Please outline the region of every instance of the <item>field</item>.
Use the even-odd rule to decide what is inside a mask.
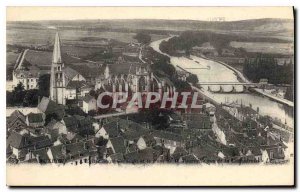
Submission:
[[[246,49],[247,52],[255,52],[268,53],[281,54],[285,54],[290,55],[288,54],[293,54],[293,49],[294,51],[293,44],[291,43],[279,43],[261,42],[240,42],[232,41],[230,44],[230,46],[237,48],[241,48],[239,47]]]
[[[59,30],[60,34],[62,40],[65,45],[69,44],[73,45],[76,44],[80,44],[90,46],[95,46],[103,44],[103,39],[110,39],[121,42],[126,43],[135,42],[137,41],[133,38],[136,33],[130,32],[125,32],[103,31],[96,31],[73,29],[63,29]],[[45,45],[50,44],[54,41],[54,36],[57,30],[48,27],[38,28],[29,28],[13,27],[9,25],[7,27],[7,44],[15,44],[29,46],[33,45],[34,46]],[[156,40],[167,37],[166,35],[151,34],[152,40]],[[94,41],[89,41],[84,38],[92,38],[97,39]]]
[[[6,62],[7,66],[14,66],[17,59],[19,55],[19,53],[11,52],[7,52],[6,55]]]

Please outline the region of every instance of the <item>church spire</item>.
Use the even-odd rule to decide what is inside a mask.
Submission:
[[[57,31],[55,38],[54,46],[53,51],[53,55],[52,62],[55,63],[62,63],[61,52],[60,39],[59,34]]]

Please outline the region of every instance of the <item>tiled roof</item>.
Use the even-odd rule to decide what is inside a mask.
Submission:
[[[13,128],[17,128],[21,127],[26,126],[26,118],[24,114],[17,110],[15,110],[7,119],[7,128],[11,129]]]
[[[184,148],[180,147],[176,147],[176,148],[172,155],[173,158],[178,160],[181,156],[184,156],[188,154],[188,153]]]
[[[19,110],[15,110],[12,114],[11,112],[10,118],[9,116],[8,121],[12,122],[19,118],[21,120],[25,123],[25,115],[21,112]]]
[[[82,100],[87,103],[89,103],[92,99],[96,99],[94,97],[90,95],[86,95],[85,98],[84,96]]]
[[[126,151],[124,140],[124,138],[122,137],[114,137],[116,138],[111,138],[110,141],[115,151],[115,153],[120,153],[124,154]]]
[[[64,106],[56,104],[55,102],[46,97],[43,97],[41,101],[38,105],[38,109],[42,112],[46,114],[46,115],[51,114],[56,114],[58,119],[61,120],[64,115],[65,111],[64,110]]]
[[[54,146],[50,148],[53,156],[54,161],[55,160],[61,160],[66,162],[72,160],[74,160],[81,157],[85,157],[91,155],[95,155],[96,151],[97,151],[96,147],[93,142],[89,140],[90,141],[82,141],[74,143],[68,144],[63,144],[55,146]]]
[[[63,70],[65,74],[65,76],[68,80],[72,80],[75,76],[79,74],[79,72],[78,72],[72,68],[68,66],[63,69]]]
[[[124,157],[122,153],[116,153],[114,154],[113,154],[109,156],[111,159],[113,163],[123,162],[124,161]]]
[[[84,81],[69,81],[67,85],[66,86],[67,89],[75,89],[82,88],[82,87],[86,86],[86,82]]]
[[[154,131],[153,134],[153,136],[159,138],[172,141],[179,141],[179,142],[183,141],[183,137],[180,135],[165,131]]]
[[[69,65],[69,67],[81,74],[84,78],[88,79],[89,78],[96,78],[102,75],[103,75],[104,69],[104,67],[100,66],[91,67],[89,64],[90,63],[76,63],[76,66],[75,64],[71,65]]]
[[[184,163],[195,163],[199,162],[198,158],[193,154],[188,154],[190,155],[182,156],[181,158]]]
[[[31,149],[33,148],[38,149],[47,147],[52,145],[52,143],[50,139],[46,136],[42,136],[34,137],[27,135],[22,135],[18,133],[14,132],[13,131],[9,137],[8,136],[7,142],[9,145],[15,148],[20,149],[26,148]]]
[[[29,113],[27,116],[29,123],[40,123],[44,121],[43,116],[43,114],[41,113],[35,113],[37,114],[33,113]]]
[[[118,123],[115,121],[108,123],[104,125],[103,126],[103,127],[107,133],[108,133],[109,137],[117,137],[119,134]]]
[[[36,150],[32,151],[32,152],[37,159],[39,159],[39,162],[42,163],[49,163],[50,161],[49,156],[48,158],[47,150],[45,149],[40,149]]]

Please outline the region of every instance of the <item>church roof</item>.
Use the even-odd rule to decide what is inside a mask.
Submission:
[[[65,67],[63,70],[65,74],[66,77],[71,80],[77,75],[79,74],[77,71],[72,68],[68,67]]]
[[[52,62],[55,63],[62,63],[61,48],[59,33],[57,32],[55,37],[55,41],[54,45],[53,52]]]
[[[38,105],[38,109],[42,112],[46,114],[46,115],[51,114],[56,114],[58,119],[62,119],[62,118],[64,115],[64,106],[61,106],[56,103],[48,98],[47,97],[43,97],[41,101]]]

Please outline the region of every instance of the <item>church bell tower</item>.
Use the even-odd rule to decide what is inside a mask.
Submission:
[[[56,102],[56,103],[65,105],[66,104],[65,93],[65,76],[63,71],[64,67],[64,63],[63,63],[61,55],[61,51],[60,38],[58,33],[56,33],[53,51],[52,63],[51,70],[50,89],[50,99]]]

